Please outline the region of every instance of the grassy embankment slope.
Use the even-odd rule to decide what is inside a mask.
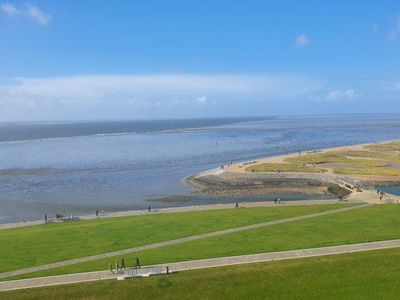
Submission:
[[[353,150],[349,149],[345,150],[341,149],[328,151],[319,153],[306,154],[296,157],[289,157],[284,159],[282,163],[262,163],[257,165],[247,167],[245,171],[266,172],[307,172],[311,173],[330,172],[336,174],[359,175],[400,176],[400,141],[386,143],[366,145],[358,149]]]
[[[229,228],[237,227],[300,215],[304,215],[343,207],[343,205],[308,205],[304,206],[268,207],[216,210],[149,215],[115,218],[59,224],[52,224],[23,228],[0,230],[0,272],[41,265],[54,262],[108,252],[203,233]]]
[[[16,300],[27,299],[72,299],[136,299],[287,299],[398,299],[400,292],[400,251],[395,249],[357,253],[254,264],[187,271],[169,275],[124,281],[111,280],[60,286],[6,292],[0,293],[0,299],[12,299]]]
[[[142,264],[153,264],[228,256],[308,248],[394,239],[400,239],[400,205],[390,204],[386,205],[376,205],[357,209],[332,215],[318,217],[312,219],[276,225],[268,227],[227,234],[222,236],[203,239],[130,254],[123,256],[129,265],[134,262],[135,257],[140,257]],[[106,269],[109,263],[121,257],[114,257],[66,267],[28,274],[20,278],[54,275]]]

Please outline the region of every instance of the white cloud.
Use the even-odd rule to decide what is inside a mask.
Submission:
[[[18,11],[14,4],[9,3],[5,3],[0,5],[0,8],[2,12],[8,15],[14,15],[18,14]]]
[[[47,26],[50,22],[52,18],[51,14],[46,13],[40,8],[39,7],[28,2],[25,3],[19,6],[13,5],[15,4],[7,3],[1,4],[0,7],[2,12],[8,15],[19,16],[28,18],[34,21],[43,26]]]
[[[328,100],[334,101],[337,100],[343,100],[348,99],[348,100],[352,99],[356,97],[356,93],[355,93],[354,89],[349,89],[344,91],[338,90],[334,90],[329,92],[326,98]]]
[[[294,42],[297,47],[306,47],[310,45],[311,41],[309,37],[305,34],[300,34],[295,38],[295,42]]]
[[[205,105],[207,102],[207,97],[205,96],[199,96],[201,97],[197,97],[197,99],[196,99],[198,104]]]
[[[391,32],[390,32],[388,36],[390,40],[394,40],[393,41],[397,40],[400,35],[400,16],[398,16],[395,21],[395,25]]]
[[[196,117],[240,115],[249,115],[295,113],[305,113],[309,109],[314,113],[340,111],[358,111],[360,107],[359,102],[368,103],[367,109],[379,109],[379,102],[384,98],[399,99],[399,81],[386,82],[378,81],[353,80],[351,87],[343,88],[349,82],[320,78],[312,78],[300,75],[274,74],[255,75],[249,74],[157,74],[135,75],[111,75],[104,74],[64,77],[40,78],[17,78],[4,80],[0,85],[0,121],[10,121],[96,119]],[[340,102],[347,101],[346,109]]]
[[[15,78],[0,85],[0,120],[32,119],[34,115],[36,119],[73,119],[79,117],[88,119],[106,116],[116,118],[136,113],[140,118],[152,116],[170,117],[174,114],[195,115],[199,111],[198,106],[202,104],[205,110],[201,113],[208,112],[208,99],[213,98],[213,107],[224,107],[229,104],[232,109],[238,105],[257,103],[280,102],[284,103],[293,99],[304,99],[309,92],[322,87],[323,82],[301,76],[289,75],[251,75],[229,74],[151,74],[147,75],[92,75],[68,77],[42,78]],[[215,109],[212,113],[219,112]],[[257,107],[256,104],[249,107]]]
[[[51,20],[52,16],[44,12],[37,6],[28,3],[25,4],[26,9],[25,11],[28,16],[39,23],[40,24],[44,26],[48,25]]]

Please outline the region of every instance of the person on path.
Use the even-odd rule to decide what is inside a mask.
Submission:
[[[123,257],[121,260],[121,269],[125,270],[125,261]]]
[[[151,212],[151,206],[149,204],[148,209],[148,213]]]
[[[119,264],[118,260],[115,261],[115,266],[117,272],[119,269]]]
[[[114,273],[112,263],[109,263],[109,273],[110,271],[113,275]]]
[[[278,204],[282,203],[281,202],[281,198],[278,198]]]
[[[239,208],[239,206],[238,202],[236,202],[235,207],[235,208]]]
[[[96,217],[98,217],[98,209],[96,209]]]
[[[45,223],[47,223],[48,218],[47,217],[47,213],[46,215],[45,213],[44,218]]]
[[[277,197],[274,198],[274,202],[276,205],[277,201]]]
[[[140,266],[140,262],[139,258],[136,258],[136,268],[140,268],[138,269],[142,268]]]

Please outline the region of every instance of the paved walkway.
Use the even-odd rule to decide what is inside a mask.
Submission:
[[[224,209],[229,209],[234,208],[235,203],[227,203],[223,204],[217,204],[197,205],[163,208],[153,208],[150,214],[158,214],[182,212],[187,212],[211,210]],[[103,214],[99,211],[99,216],[92,215],[78,216],[79,220],[89,220],[120,217],[143,215],[149,214],[147,210],[120,211],[118,212],[107,212]],[[305,205],[334,204],[339,203],[344,203],[334,199],[317,199],[313,200],[303,200],[283,201],[280,205],[290,206]],[[27,221],[21,222],[0,224],[0,230],[41,225],[45,224],[43,220],[36,220],[32,221]],[[277,206],[273,201],[258,201],[256,202],[240,202],[241,207],[264,207]],[[362,201],[355,201],[355,203],[360,202],[364,202]],[[51,220],[57,222],[63,222],[61,221]]]
[[[142,251],[181,243],[191,241],[233,233],[248,230],[280,224],[310,219],[312,218],[334,214],[341,212],[362,208],[371,205],[369,204],[362,204],[364,205],[359,205],[348,207],[322,212],[288,218],[254,224],[240,227],[232,228],[206,233],[161,242],[110,252],[96,255],[73,259],[63,261],[39,266],[11,271],[0,273],[0,278],[4,278],[31,273],[39,271],[63,267],[71,265],[110,257],[119,256]]]
[[[164,267],[168,266],[171,272],[225,266],[252,263],[301,258],[339,254],[372,250],[395,248],[400,247],[400,240],[394,240],[345,245],[317,248],[265,253],[258,254],[237,256],[216,258],[210,259],[180,262],[160,265],[157,266]],[[0,282],[0,291],[14,290],[44,286],[58,285],[107,279],[118,278],[122,274],[111,274],[107,271],[98,271],[96,272],[82,273],[66,275],[37,278],[11,281]]]

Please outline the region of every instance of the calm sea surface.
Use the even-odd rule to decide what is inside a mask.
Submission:
[[[221,119],[115,122],[0,124],[0,223],[21,220],[40,218],[46,213],[81,214],[93,213],[96,209],[109,211],[144,208],[148,206],[157,207],[222,202],[233,202],[237,200],[232,198],[215,199],[207,197],[193,197],[193,189],[183,183],[182,178],[226,163],[254,159],[260,157],[298,151],[400,138],[400,114],[368,115],[281,117]],[[167,199],[180,200],[171,202]],[[260,196],[255,199],[266,199]]]

